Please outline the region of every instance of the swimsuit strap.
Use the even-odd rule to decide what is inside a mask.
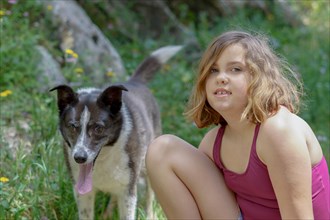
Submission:
[[[257,123],[255,128],[253,141],[251,151],[256,153],[256,144],[258,135],[260,128],[260,123]]]
[[[213,159],[215,163],[219,169],[222,169],[223,167],[220,161],[220,151],[222,139],[224,133],[225,127],[225,125],[219,128],[218,131],[214,144],[213,149]]]

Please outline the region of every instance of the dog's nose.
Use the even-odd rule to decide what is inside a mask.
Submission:
[[[86,152],[84,151],[78,151],[80,152],[76,152],[74,155],[74,160],[78,163],[80,164],[85,162],[87,161],[87,157],[88,157]]]

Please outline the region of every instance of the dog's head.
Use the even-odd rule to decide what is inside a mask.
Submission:
[[[57,103],[59,112],[60,128],[61,133],[65,141],[71,149],[73,159],[80,165],[80,171],[78,183],[81,183],[80,190],[83,194],[86,188],[90,189],[91,185],[85,181],[91,181],[91,175],[89,179],[88,177],[91,173],[94,163],[103,146],[110,146],[114,144],[119,137],[123,119],[120,110],[122,106],[122,91],[128,91],[125,87],[121,85],[110,86],[103,91],[96,89],[82,89],[75,93],[71,87],[65,85],[61,85],[49,90],[52,91],[57,90]]]

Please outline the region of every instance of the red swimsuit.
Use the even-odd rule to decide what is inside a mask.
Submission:
[[[225,127],[220,127],[214,144],[213,153],[214,162],[223,174],[227,185],[236,195],[237,201],[242,213],[244,220],[251,219],[255,220],[258,219],[262,220],[269,219],[281,219],[279,207],[277,201],[267,169],[267,166],[261,162],[256,152],[256,143],[260,126],[260,124],[257,124],[255,130],[250,156],[249,163],[246,170],[243,174],[238,174],[226,169],[223,165],[220,159],[220,153],[222,138],[224,133]],[[315,220],[320,219],[330,219],[329,175],[326,161],[324,156],[321,161],[312,168],[312,193],[314,217]]]

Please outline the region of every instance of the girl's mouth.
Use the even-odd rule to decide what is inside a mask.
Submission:
[[[229,91],[225,89],[219,88],[221,89],[217,89],[214,93],[216,95],[220,95],[221,96],[225,95],[229,95],[233,94]]]

